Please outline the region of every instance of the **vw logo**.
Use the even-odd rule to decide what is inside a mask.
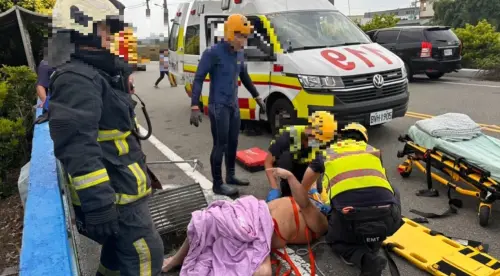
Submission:
[[[377,74],[375,75],[374,75],[373,79],[373,83],[376,88],[382,88],[382,87],[384,84],[384,79],[382,75],[378,74]]]

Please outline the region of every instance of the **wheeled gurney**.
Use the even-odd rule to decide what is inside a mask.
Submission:
[[[427,178],[428,189],[419,191],[417,195],[426,196],[439,196],[433,185],[432,180],[436,180],[449,188],[448,195],[451,201],[450,191],[453,190],[461,194],[478,198],[480,202],[478,210],[479,224],[483,226],[488,226],[492,203],[500,197],[500,140],[483,134],[479,136],[466,141],[449,142],[443,139],[433,137],[415,126],[411,126],[407,135],[399,137],[399,141],[405,143],[403,150],[397,153],[398,158],[407,158],[398,168],[400,175],[405,178],[410,176],[414,166],[426,174]],[[437,169],[450,179],[448,180],[440,174],[432,172],[432,168]],[[458,181],[464,183],[470,188],[463,188],[457,185]]]

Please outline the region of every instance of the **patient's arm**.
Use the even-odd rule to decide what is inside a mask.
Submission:
[[[163,264],[162,269],[163,272],[167,272],[181,265],[182,265],[183,262],[188,253],[189,249],[189,243],[187,238],[186,238],[182,245],[176,253],[175,255],[164,260]]]
[[[307,225],[311,230],[317,234],[322,235],[327,231],[328,227],[328,222],[326,218],[315,205],[311,203],[308,194],[308,190],[303,186],[299,183],[295,176],[291,175],[287,178],[291,191],[292,195],[295,200],[300,208]]]

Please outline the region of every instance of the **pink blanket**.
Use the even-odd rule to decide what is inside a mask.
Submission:
[[[273,233],[273,222],[267,204],[263,201],[251,196],[245,196],[233,202],[220,200],[212,203],[204,210],[192,212],[192,219],[188,227],[189,252],[183,263],[180,275],[191,275],[202,276],[206,275],[223,276],[239,275],[244,276],[251,276],[270,253],[271,249],[271,240]]]

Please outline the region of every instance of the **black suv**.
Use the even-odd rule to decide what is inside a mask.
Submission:
[[[461,69],[461,59],[462,43],[449,27],[433,26],[404,26],[367,31],[367,35],[375,42],[395,53],[404,61],[408,75],[408,80],[412,80],[413,75],[424,73],[431,79],[438,79],[445,74]]]

